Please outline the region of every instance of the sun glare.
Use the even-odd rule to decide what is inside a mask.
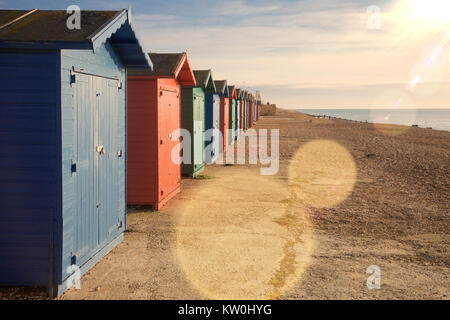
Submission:
[[[409,0],[412,12],[416,15],[422,18],[429,19],[439,20],[443,22],[450,22],[450,0]]]

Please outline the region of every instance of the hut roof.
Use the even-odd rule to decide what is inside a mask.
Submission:
[[[233,85],[229,86],[228,87],[229,97],[233,99],[236,99],[237,97],[236,91],[236,87]]]
[[[202,87],[206,91],[212,92],[216,92],[216,87],[213,79],[211,70],[194,70],[193,72],[198,86]]]
[[[236,90],[237,99],[242,99],[243,94],[243,90],[238,88]]]
[[[174,76],[183,59],[184,53],[153,53],[151,52],[148,54],[154,65],[153,71],[149,73],[153,75],[166,76]]]
[[[224,97],[229,97],[229,93],[228,89],[227,80],[216,80],[214,81],[216,88],[216,92],[220,95]]]
[[[64,10],[35,10],[0,10],[0,41],[24,41],[28,42],[45,41],[60,41],[81,42],[90,40],[110,22],[119,15],[123,11],[81,11],[82,28],[72,30],[67,27],[67,20],[70,15]]]
[[[71,15],[65,10],[0,10],[0,48],[67,49],[93,49],[94,52],[108,40],[109,40],[116,50],[118,55],[127,67],[151,67],[152,64],[131,24],[130,19],[130,10],[108,11],[80,11],[81,29],[68,29],[67,20]]]
[[[129,71],[128,74],[133,76],[144,75],[159,77],[174,77],[178,80],[181,85],[189,85],[194,86],[197,84],[189,62],[187,56],[187,52],[175,53],[156,53],[150,52],[148,54],[153,63],[153,70],[147,69],[134,69]]]

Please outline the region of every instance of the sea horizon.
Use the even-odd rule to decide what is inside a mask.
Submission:
[[[291,109],[293,110],[313,115],[322,115],[357,121],[366,121],[370,123],[377,123],[401,125],[411,126],[414,125],[425,128],[430,128],[438,130],[450,131],[450,108],[398,108],[400,109],[385,108],[304,108],[299,109]]]

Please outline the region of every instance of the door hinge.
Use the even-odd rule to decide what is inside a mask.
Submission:
[[[121,220],[120,219],[117,223],[117,228],[120,229],[121,229],[123,225]]]

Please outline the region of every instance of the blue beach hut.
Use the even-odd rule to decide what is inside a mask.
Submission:
[[[80,11],[81,29],[69,29],[67,23],[70,16],[65,10],[46,11],[0,10],[0,148],[0,285],[46,286],[51,296],[58,296],[71,285],[73,280],[87,271],[122,240],[126,224],[126,68],[153,67],[131,24],[129,11]]]
[[[236,134],[236,140],[240,137],[241,131],[241,113],[242,107],[241,109],[242,90],[237,88],[236,91]]]

